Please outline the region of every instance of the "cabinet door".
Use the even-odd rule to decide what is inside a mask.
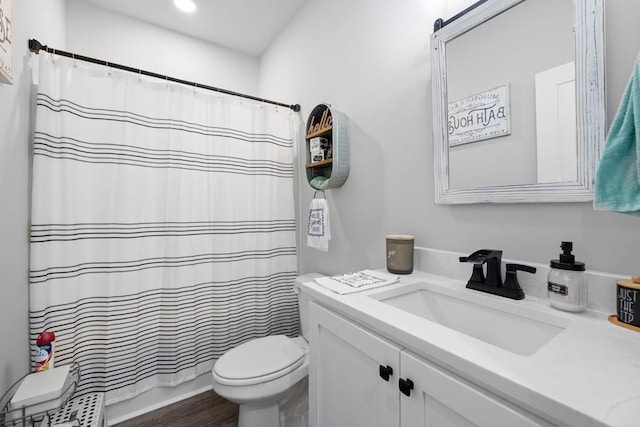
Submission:
[[[549,426],[551,425],[517,407],[457,377],[404,350],[401,355],[402,378],[410,378],[415,385],[410,396],[401,395],[401,418],[403,427],[429,426],[436,427],[458,427],[471,426],[494,427],[501,426],[518,427]]]
[[[312,302],[309,306],[310,362],[309,387],[309,423],[311,427],[399,427],[399,395],[397,387],[400,349],[379,337]],[[380,376],[380,366],[392,368],[393,372],[387,381]]]

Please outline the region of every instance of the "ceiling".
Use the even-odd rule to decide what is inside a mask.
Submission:
[[[210,42],[211,43],[253,56],[259,57],[266,49],[296,13],[306,0],[194,0],[198,9],[194,14],[186,14],[179,11],[173,6],[173,0],[81,0],[127,16]]]

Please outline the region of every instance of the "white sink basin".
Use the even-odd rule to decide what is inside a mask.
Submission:
[[[427,283],[418,283],[371,294],[370,297],[379,301],[498,347],[523,356],[530,356],[541,348],[568,326],[568,321],[561,317],[550,314],[522,308],[520,302],[500,299],[504,297],[493,296],[476,291],[451,289],[438,285]]]

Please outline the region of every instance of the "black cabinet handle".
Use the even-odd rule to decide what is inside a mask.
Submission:
[[[394,375],[393,374],[393,369],[391,368],[393,367],[380,365],[379,368],[379,373],[380,377],[384,379],[385,381],[389,381],[390,376]]]
[[[406,380],[401,378],[399,380],[399,388],[401,392],[407,396],[410,396],[411,392],[411,391],[414,387],[414,385],[413,381],[408,378]]]

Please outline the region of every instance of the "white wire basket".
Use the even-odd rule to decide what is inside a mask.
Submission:
[[[52,425],[48,422],[56,412],[67,405],[76,391],[80,378],[80,365],[75,361],[70,367],[68,377],[60,396],[46,401],[18,407],[12,407],[10,403],[13,397],[19,388],[21,383],[28,375],[24,376],[10,387],[0,400],[0,427],[32,427],[30,426],[42,427]]]

